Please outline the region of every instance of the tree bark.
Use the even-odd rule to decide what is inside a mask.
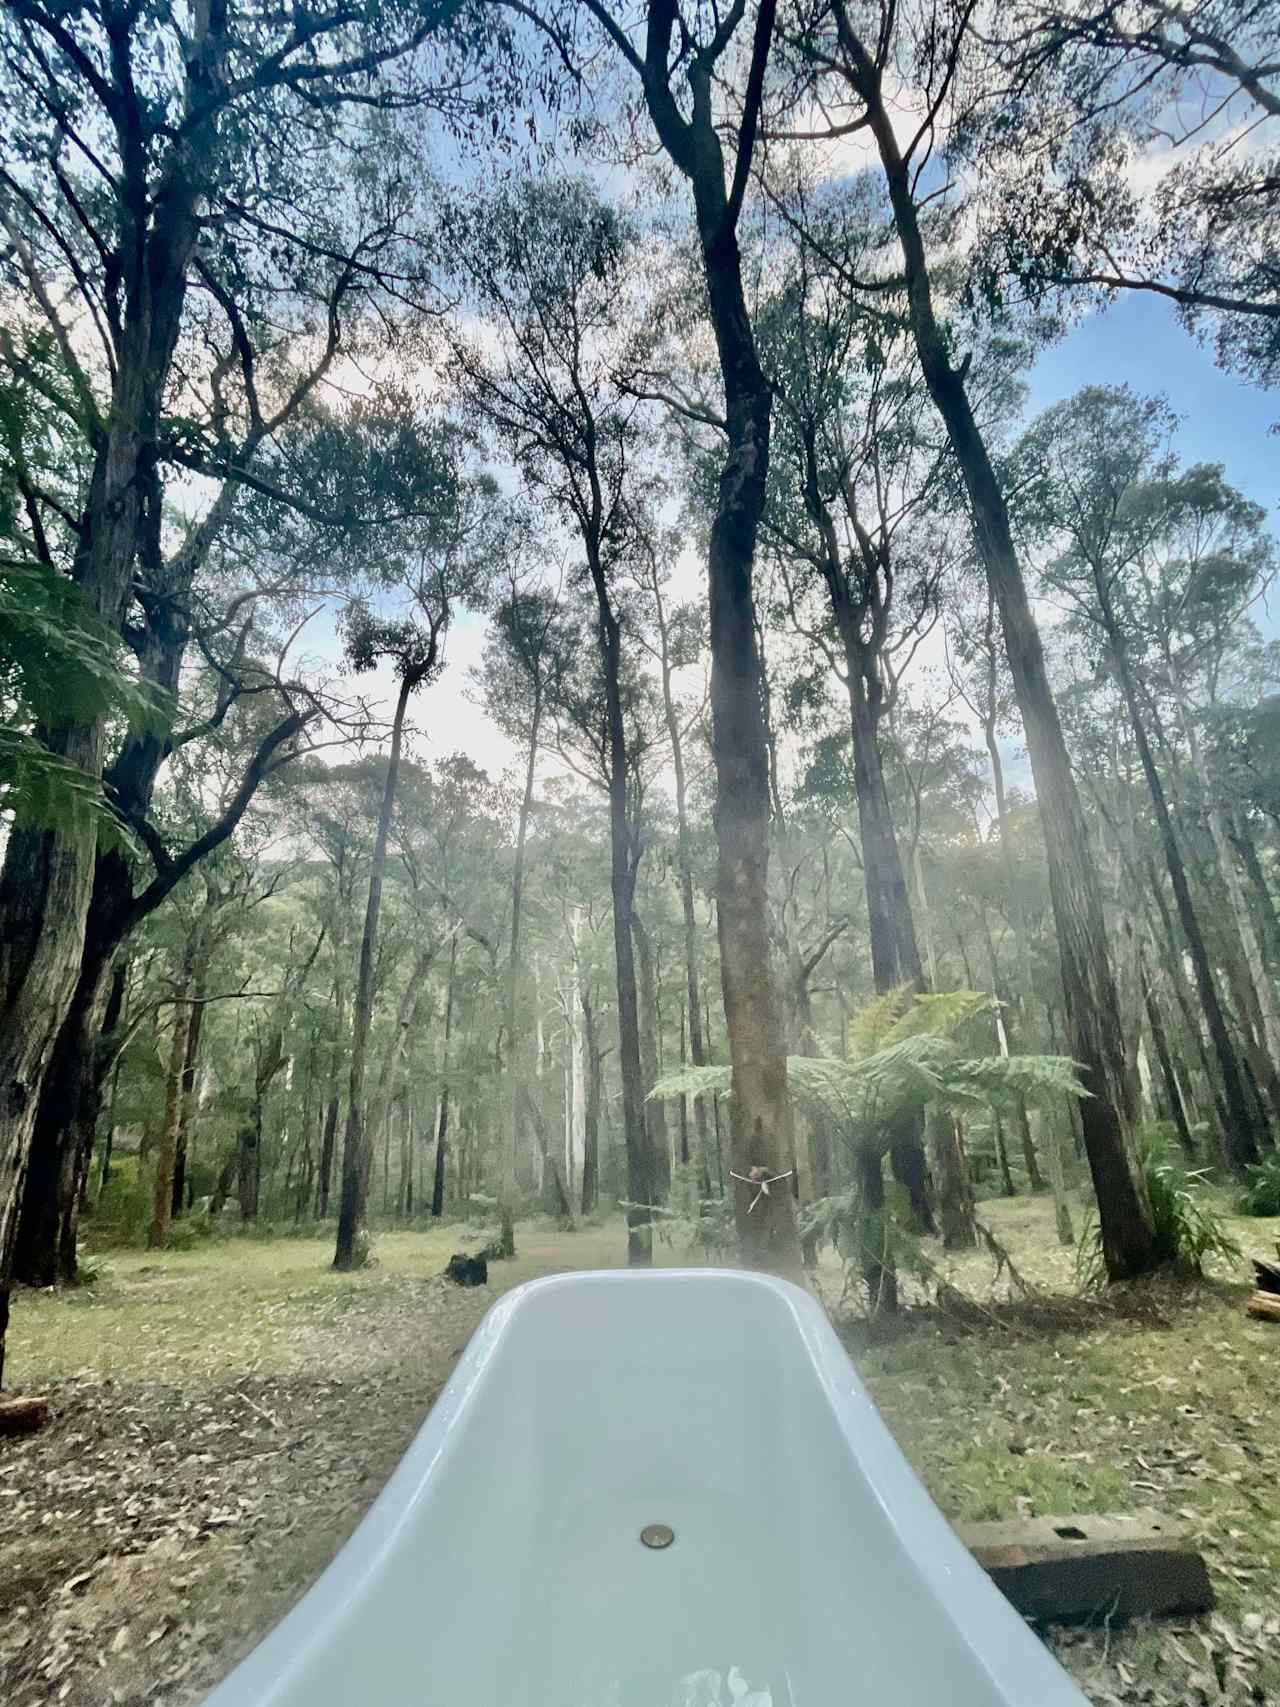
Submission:
[[[402,677],[393,720],[390,752],[370,870],[368,895],[358,971],[348,1092],[347,1124],[344,1139],[338,1228],[333,1267],[341,1271],[363,1266],[368,1252],[362,1248],[371,1152],[365,1127],[364,1088],[368,1039],[372,1019],[376,944],[388,843],[399,770],[403,730],[409,696],[415,684],[415,675],[407,669]]]
[[[955,453],[972,511],[976,542],[999,612],[1016,696],[1022,716],[1043,825],[1071,1048],[1089,1093],[1082,1111],[1086,1147],[1097,1197],[1104,1263],[1113,1282],[1148,1271],[1157,1261],[1149,1203],[1133,1145],[1124,1078],[1120,1022],[1097,871],[1012,534],[1000,484],[933,307],[931,278],[909,168],[901,153],[877,69],[849,23],[843,0],[836,0],[840,39],[852,80],[864,102],[885,175],[906,275],[909,320],[925,380]]]
[[[755,548],[767,487],[771,401],[745,299],[737,224],[754,146],[760,99],[775,17],[775,0],[763,0],[756,15],[751,63],[731,185],[727,179],[712,93],[713,63],[696,57],[688,68],[693,114],[686,120],[670,88],[670,48],[675,26],[675,8],[652,7],[645,53],[644,92],[659,140],[692,189],[708,304],[724,388],[727,453],[721,470],[708,551],[713,759],[716,771],[717,917],[722,986],[734,1086],[730,1110],[732,1170],[745,1177],[757,1166],[774,1175],[788,1171],[792,1147],[783,1011],[770,954],[768,875],[770,807],[768,751],[762,712],[760,662],[754,627],[753,580]],[[735,1216],[743,1264],[804,1277],[792,1194],[774,1191],[749,1213],[755,1191],[735,1181]]]
[[[873,1316],[894,1316],[898,1307],[897,1260],[893,1257],[888,1217],[886,1212],[882,1157],[877,1150],[862,1148],[858,1154],[856,1168],[861,1194],[861,1210],[858,1229],[860,1242],[859,1261],[867,1291],[869,1313]]]
[[[442,1046],[441,1086],[437,1126],[431,1214],[435,1220],[443,1216],[445,1177],[445,1161],[450,1109],[450,1051],[453,1023],[458,934],[455,930],[451,939],[449,964],[446,985],[446,996]]]
[[[656,1201],[664,1201],[669,1194],[671,1177],[670,1139],[667,1126],[665,1101],[648,1099],[647,1093],[657,1082],[660,1075],[656,968],[652,942],[639,917],[633,914],[633,935],[636,946],[641,1010],[640,1039],[643,1079],[646,1094],[645,1113]]]
[[[148,185],[143,149],[125,148],[125,170],[134,174],[122,189],[156,212],[144,220],[123,278],[123,301],[110,405],[94,438],[93,459],[71,572],[92,613],[113,633],[120,631],[132,592],[134,564],[148,514],[159,529],[158,423],[180,328],[190,264],[199,235],[198,205],[203,174],[194,165],[216,148],[221,104],[208,97],[220,78],[229,35],[225,11],[207,9],[189,44],[186,85],[195,110],[203,115],[174,145],[162,184]],[[0,875],[0,1142],[0,1375],[16,1225],[37,1107],[56,1038],[68,1013],[80,973],[97,850],[97,820],[83,810],[55,831],[13,831]],[[46,740],[51,750],[95,779],[101,772],[104,723],[72,724]]]
[[[652,1262],[652,1208],[661,1194],[661,1178],[645,1104],[645,1085],[635,950],[634,893],[642,848],[631,808],[631,783],[622,692],[621,630],[613,605],[602,552],[604,505],[594,460],[590,460],[591,510],[583,525],[583,540],[596,599],[597,625],[605,693],[612,906],[623,1127],[628,1173],[628,1265],[647,1266]]]
[[[506,1259],[515,1256],[516,1153],[517,1149],[519,1090],[516,1037],[521,969],[521,940],[525,857],[529,822],[532,810],[539,741],[544,707],[540,677],[534,683],[525,771],[513,864],[511,930],[504,1008],[505,1069],[504,1126],[500,1136],[499,1201],[500,1229],[498,1243],[499,1254]]]
[[[682,733],[673,691],[669,631],[658,578],[655,572],[655,606],[659,635],[662,692],[665,718],[672,755],[677,825],[676,852],[682,915],[689,1058],[695,1066],[706,1065],[707,1057],[703,1034],[697,928],[687,805],[687,788]],[[698,1157],[704,1179],[703,1194],[709,1193],[708,1124],[704,1098],[694,1097],[693,1108]],[[682,1161],[687,1162],[687,1125],[682,1140]],[[681,1099],[682,1114],[687,1123],[687,1100]]]
[[[1001,1179],[1002,1194],[1009,1199],[1017,1195],[1016,1187],[1011,1174],[1003,1121],[997,1109],[992,1112],[992,1129],[998,1169]]]
[[[926,1117],[926,1125],[938,1192],[941,1226],[944,1248],[948,1250],[971,1249],[977,1244],[973,1194],[959,1124],[949,1110],[938,1104],[930,1104]]]
[[[176,1137],[171,1214],[176,1217],[184,1213],[186,1193],[191,1118],[194,1106],[195,1086],[205,1009],[206,965],[202,956],[193,971],[191,1004],[184,1046],[178,1129]]]
[[[997,731],[997,664],[994,635],[994,597],[989,593],[988,613],[985,640],[988,663],[987,701],[983,718],[984,740],[989,756],[997,814],[997,828],[1019,969],[1020,987],[1017,1004],[1022,1048],[1026,1049],[1033,1033],[1030,1020],[1033,989],[1028,931],[1018,891],[1009,826],[1004,772]],[[1025,1099],[1018,1098],[1017,1115],[1020,1141],[1032,1193],[1046,1189],[1033,1139]],[[1002,1052],[1009,1053],[1006,1022],[999,1016],[996,1023],[1001,1031]],[[996,994],[994,952],[992,948],[993,994]]]
[[[147,1242],[150,1249],[164,1250],[168,1244],[173,1203],[174,1170],[182,1103],[182,1078],[190,1016],[186,999],[190,993],[190,968],[188,964],[174,1009],[171,1047],[166,1082],[165,1114],[156,1159],[152,1215]]]
[[[585,1217],[595,1209],[598,1194],[600,1114],[602,1098],[602,1069],[603,1057],[599,1048],[594,1005],[585,979],[579,992],[583,1026],[583,1042],[586,1064],[586,1082],[581,1200],[581,1213]]]

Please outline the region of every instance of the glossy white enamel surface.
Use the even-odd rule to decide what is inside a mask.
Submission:
[[[891,1439],[816,1301],[788,1283],[737,1271],[664,1270],[560,1275],[512,1291],[493,1307],[387,1487],[332,1566],[283,1623],[209,1698],[208,1707],[865,1707],[1083,1707],[1084,1699],[955,1538]],[[640,1544],[642,1528],[669,1525],[675,1542],[658,1551]]]

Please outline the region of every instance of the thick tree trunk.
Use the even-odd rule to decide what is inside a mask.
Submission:
[[[93,614],[111,633],[120,631],[132,595],[134,565],[148,512],[159,522],[158,420],[179,332],[190,263],[198,237],[199,176],[191,163],[216,147],[220,105],[207,97],[221,74],[227,32],[222,22],[203,29],[187,63],[191,99],[206,113],[175,146],[161,212],[147,223],[142,252],[123,277],[125,299],[110,404],[96,442],[71,573]],[[30,1143],[46,1072],[79,979],[97,850],[97,823],[81,810],[57,831],[11,833],[0,873],[0,1129],[0,1376],[14,1242]],[[47,743],[56,754],[96,779],[101,773],[104,724],[96,721],[60,729]],[[127,188],[142,198],[148,194],[140,170]]]
[[[712,754],[716,772],[717,916],[722,985],[734,1086],[731,1108],[732,1171],[746,1177],[758,1166],[775,1175],[788,1171],[792,1147],[782,1003],[770,954],[768,874],[770,807],[768,750],[762,711],[762,681],[754,626],[753,575],[755,548],[768,477],[771,394],[759,361],[745,296],[736,226],[753,145],[758,102],[774,22],[773,0],[765,0],[756,17],[747,107],[731,188],[715,123],[709,66],[692,68],[693,118],[685,120],[671,92],[667,56],[675,18],[650,15],[645,94],[657,134],[692,189],[711,322],[724,386],[727,453],[720,474],[708,556],[711,655]],[[755,1191],[735,1181],[735,1214],[742,1262],[802,1278],[803,1268],[791,1193],[774,1191],[749,1213]]]
[[[1131,1112],[1126,1103],[1120,1023],[1097,872],[1000,485],[933,306],[929,269],[909,170],[902,156],[876,68],[841,13],[841,44],[868,115],[883,166],[904,263],[910,323],[926,383],[945,426],[967,490],[979,553],[999,610],[1013,683],[1025,730],[1043,826],[1071,1049],[1089,1093],[1082,1110],[1088,1157],[1097,1197],[1104,1261],[1112,1281],[1149,1271],[1157,1262],[1150,1210],[1132,1142]]]
[[[367,1260],[363,1230],[368,1190],[370,1148],[365,1127],[364,1091],[368,1040],[372,1019],[376,946],[388,841],[398,779],[403,730],[409,696],[418,678],[407,669],[401,680],[393,722],[389,758],[370,869],[369,886],[358,971],[348,1092],[347,1126],[344,1138],[338,1227],[333,1267],[340,1271],[362,1266]]]

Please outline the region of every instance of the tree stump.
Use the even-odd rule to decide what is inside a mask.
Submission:
[[[444,1273],[447,1279],[460,1286],[478,1286],[487,1285],[487,1261],[483,1255],[469,1256],[464,1253],[455,1253],[450,1259]]]

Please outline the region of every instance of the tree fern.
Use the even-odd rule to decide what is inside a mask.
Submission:
[[[971,1056],[950,1035],[975,1015],[991,1009],[994,998],[982,992],[962,991],[914,997],[904,988],[875,999],[855,1017],[851,1031],[850,1058],[789,1056],[788,1073],[792,1101],[826,1123],[849,1148],[884,1149],[894,1126],[934,1102],[958,1110],[979,1106],[1003,1109],[1022,1099],[1032,1103],[1085,1094],[1075,1062],[1055,1055]],[[663,1077],[649,1092],[653,1099],[732,1091],[732,1069],[727,1066],[691,1066]],[[877,1038],[876,1049],[855,1057],[854,1050]]]

